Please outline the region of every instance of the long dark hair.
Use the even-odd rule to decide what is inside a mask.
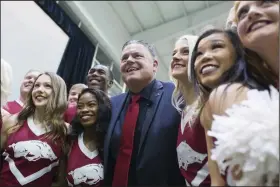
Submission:
[[[94,128],[93,129],[92,136],[95,136],[95,139],[97,144],[97,148],[102,158],[103,156],[103,152],[104,140],[106,129],[106,128],[110,122],[111,118],[111,103],[109,98],[106,93],[98,89],[85,88],[79,95],[78,100],[79,101],[81,97],[81,96],[87,93],[89,93],[95,96],[97,101],[98,107],[97,118],[95,124],[92,124]],[[77,113],[71,123],[71,131],[69,136],[71,140],[75,140],[80,134],[84,132],[84,128],[81,123],[79,119],[79,118]]]
[[[208,94],[213,90],[209,88],[206,85],[202,85],[198,82],[196,74],[194,69],[194,65],[197,57],[198,46],[201,40],[213,34],[218,33],[222,33],[226,35],[235,49],[236,57],[235,62],[231,68],[225,72],[224,72],[217,85],[218,86],[222,84],[228,83],[229,85],[233,83],[239,83],[251,89],[265,90],[269,90],[269,85],[274,85],[275,83],[271,76],[270,71],[260,63],[255,62],[251,61],[246,61],[246,54],[243,46],[237,34],[230,30],[211,29],[203,33],[198,39],[194,48],[192,57],[191,62],[191,78],[197,91],[202,90]],[[259,71],[261,68],[262,72]]]

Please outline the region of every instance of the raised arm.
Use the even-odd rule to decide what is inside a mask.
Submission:
[[[211,93],[209,99],[205,105],[200,116],[200,119],[205,131],[208,155],[208,163],[209,171],[211,179],[211,186],[225,186],[226,182],[222,176],[219,168],[216,162],[211,159],[211,151],[214,146],[214,142],[213,138],[207,135],[208,130],[212,128],[213,115],[226,115],[226,110],[235,104],[239,103],[247,98],[247,92],[249,89],[245,87],[240,84],[234,84],[230,85],[221,85]]]
[[[6,117],[11,115],[9,112],[2,108],[1,109],[1,113],[2,119]]]
[[[9,135],[17,130],[18,130],[19,126],[20,126],[17,121],[17,114],[13,115],[5,115],[4,117],[2,113],[2,128],[0,129],[1,135],[1,142],[0,149],[1,151],[4,147],[6,143],[7,139]]]

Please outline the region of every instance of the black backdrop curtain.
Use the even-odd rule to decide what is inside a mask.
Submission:
[[[72,85],[78,83],[85,83],[85,77],[87,73],[91,66],[94,54],[95,48],[94,46],[87,37],[80,29],[71,19],[64,11],[61,7],[59,7],[55,1],[51,0],[36,0],[35,3],[41,7],[43,11],[51,17],[54,21],[69,37],[69,41],[66,48],[59,66],[57,72],[57,74],[63,78],[66,83],[68,92]]]

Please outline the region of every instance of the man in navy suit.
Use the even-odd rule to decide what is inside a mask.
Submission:
[[[185,185],[179,170],[176,151],[176,145],[178,129],[180,122],[180,116],[171,103],[171,96],[175,86],[172,83],[162,82],[155,79],[155,74],[157,70],[158,64],[156,57],[154,48],[145,42],[136,40],[132,40],[125,43],[122,49],[122,53],[120,67],[122,78],[130,91],[111,98],[112,106],[112,117],[107,132],[104,144],[104,162],[105,174],[104,178],[106,186],[120,186],[115,183],[119,176],[120,172],[124,172],[125,168],[116,166],[120,155],[120,147],[124,147],[122,138],[126,138],[123,134],[123,127],[127,112],[127,108],[131,102],[133,95],[137,94],[140,95],[139,105],[139,113],[137,112],[136,128],[134,128],[133,147],[130,159],[125,159],[130,161],[129,166],[128,179],[126,184],[122,186],[143,186],[147,185],[152,186],[156,185],[161,186],[165,186],[169,185],[176,186]]]

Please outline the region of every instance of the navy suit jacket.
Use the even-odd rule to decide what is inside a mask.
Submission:
[[[156,185],[165,186],[170,185],[177,186],[184,185],[184,180],[179,171],[176,148],[178,129],[180,122],[180,115],[172,105],[171,100],[172,93],[174,89],[174,84],[165,82],[158,81],[156,80],[155,85],[152,92],[151,99],[153,103],[147,110],[145,119],[142,125],[142,130],[138,152],[136,169],[137,185]],[[114,129],[129,93],[124,93],[111,98],[112,106],[112,117],[106,135],[104,145],[104,179],[105,185],[111,185],[114,171],[114,164],[110,158],[110,145],[113,143],[119,146],[120,141],[120,137],[116,140],[112,140],[112,135],[115,134]]]

